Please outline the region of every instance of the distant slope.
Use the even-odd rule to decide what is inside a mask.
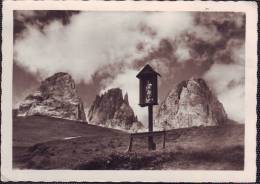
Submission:
[[[129,142],[128,134],[120,131],[66,120],[42,117],[31,117],[29,118],[19,118],[14,120],[14,167],[36,169],[209,169],[213,170],[220,169],[239,170],[243,169],[244,161],[244,125],[234,124],[230,124],[218,127],[202,127],[179,129],[172,130],[167,132],[166,149],[161,149],[162,145],[162,137],[154,138],[157,145],[157,150],[152,152],[147,152],[147,139],[144,138],[134,139],[133,149],[133,153],[126,153]],[[75,137],[82,136],[74,139],[64,140],[65,137]]]
[[[102,134],[102,135],[119,134],[124,134],[123,132],[115,129],[104,128],[97,126],[84,123],[84,122],[68,120],[49,117],[39,116],[33,116],[29,117],[14,117],[13,126],[13,142],[14,146],[31,146],[37,143],[63,139],[69,137],[84,136],[89,137]]]

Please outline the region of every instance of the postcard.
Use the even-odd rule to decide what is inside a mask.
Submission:
[[[2,52],[3,56],[2,66],[1,141],[1,181],[47,181],[130,182],[253,182],[256,178],[256,147],[257,21],[257,4],[253,2],[175,2],[79,1],[4,1],[3,8]]]

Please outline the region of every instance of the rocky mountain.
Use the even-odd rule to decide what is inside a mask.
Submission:
[[[222,104],[218,101],[217,97],[213,94],[203,79],[196,79],[192,78],[192,79],[180,82],[173,90],[172,89],[166,98],[161,104],[159,108],[157,116],[155,122],[156,126],[166,129],[179,128],[183,128],[197,126],[211,126],[220,125],[226,122],[227,118],[227,115]]]
[[[75,83],[71,76],[69,74],[60,72],[61,73],[57,73],[41,82],[40,86],[36,92],[26,97],[24,101],[20,105],[18,111],[18,116],[26,116],[39,115],[48,116],[67,119],[75,120],[86,121],[86,119],[82,100],[80,98],[77,94]]]
[[[113,128],[126,130],[133,131],[137,131],[142,128],[143,128],[143,126],[139,121],[138,123],[137,115],[136,117],[133,110],[130,106],[128,100],[128,96],[126,93],[123,98],[122,90],[119,88],[113,88],[108,90],[108,91],[101,95],[97,95],[88,113],[88,121],[92,124]]]

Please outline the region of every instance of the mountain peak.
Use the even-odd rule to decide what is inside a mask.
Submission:
[[[126,93],[123,99],[122,90],[119,88],[113,88],[108,90],[99,97],[95,99],[90,109],[89,108],[88,117],[89,121],[93,124],[100,125],[112,128],[116,128],[126,130],[130,130],[133,126],[133,125],[137,123],[141,126],[141,122],[137,122],[137,118],[134,113],[133,109],[130,106],[128,100],[128,94]]]
[[[40,115],[56,117],[60,118],[86,121],[83,105],[83,103],[80,98],[77,94],[74,80],[72,78],[68,73],[59,72],[49,77],[42,81],[40,86],[36,92],[27,96],[25,100],[21,104],[18,111],[18,115],[29,116],[36,115]]]
[[[128,96],[128,94],[127,91],[124,97],[124,103],[128,105],[129,105]]]
[[[188,80],[183,81],[176,85],[176,87],[172,89],[168,96],[165,98],[164,102],[160,105],[156,120],[157,125],[170,128],[182,128],[196,126],[212,126],[219,125],[225,123],[227,119],[227,115],[222,104],[218,100],[216,96],[211,92],[206,83],[203,79],[197,78],[199,79],[192,78]]]

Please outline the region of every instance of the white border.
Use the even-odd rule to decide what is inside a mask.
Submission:
[[[1,179],[4,181],[93,181],[135,181],[158,182],[251,182],[255,182],[256,178],[256,92],[257,80],[256,76],[257,66],[257,4],[254,2],[168,2],[149,2],[145,1],[133,2],[121,2],[89,1],[85,2],[79,1],[5,1],[3,4],[3,26],[2,37],[3,41],[2,48],[3,57],[2,68],[2,101],[1,105],[2,111],[2,123],[1,134],[2,138],[1,153]],[[246,45],[245,84],[245,162],[244,171],[186,171],[182,170],[164,171],[89,171],[63,170],[13,170],[12,167],[12,85],[13,41],[13,10],[65,10],[63,9],[75,10],[112,11],[194,11],[221,11],[246,12]]]

